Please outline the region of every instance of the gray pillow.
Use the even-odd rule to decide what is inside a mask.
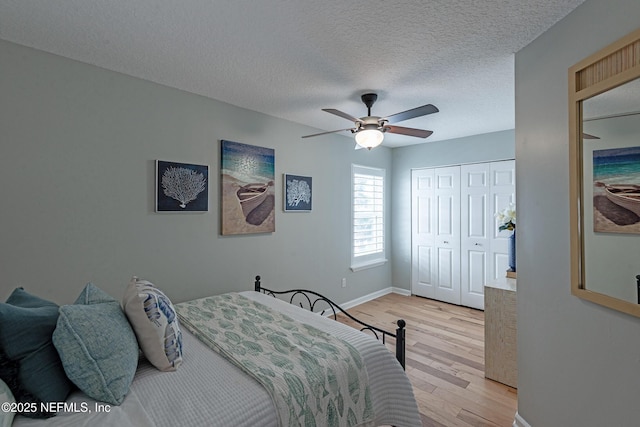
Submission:
[[[85,393],[94,399],[116,405],[121,404],[128,392],[137,368],[139,351],[136,338],[117,300],[116,300],[92,284],[88,283],[74,304],[60,307],[60,314],[53,336],[53,343],[57,350],[68,378]]]

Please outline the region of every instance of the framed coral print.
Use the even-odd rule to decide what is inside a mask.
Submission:
[[[312,208],[312,178],[310,177],[288,174],[284,174],[284,208],[284,212],[310,212]]]
[[[208,166],[156,160],[156,212],[203,212],[208,211]]]

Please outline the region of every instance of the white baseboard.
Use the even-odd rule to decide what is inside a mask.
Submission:
[[[406,296],[410,296],[411,295],[410,291],[402,288],[393,287],[389,287],[372,293],[341,304],[339,305],[346,310],[375,299],[390,293],[395,293]]]
[[[393,287],[391,288],[391,292],[405,296],[411,296],[411,291],[403,288]]]
[[[513,424],[513,427],[531,427],[531,425],[525,420],[520,416],[518,412],[516,412],[515,417]]]
[[[392,288],[390,287],[382,290],[378,291],[372,293],[355,299],[344,303],[340,304],[341,307],[346,310],[375,299],[382,296],[386,295],[392,292]]]

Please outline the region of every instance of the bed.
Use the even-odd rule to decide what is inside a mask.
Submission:
[[[331,315],[334,320],[337,320],[337,315],[341,313],[360,327],[360,331],[365,332],[370,332],[376,339],[381,341],[386,344],[387,337],[395,339],[395,354],[398,361],[404,370],[406,363],[405,357],[406,337],[405,331],[406,323],[403,319],[398,319],[396,323],[397,327],[395,333],[368,324],[356,318],[350,314],[339,305],[323,295],[311,290],[301,289],[293,289],[281,291],[277,291],[266,288],[261,285],[261,276],[255,276],[254,291],[274,296],[289,296],[289,304],[296,304],[313,312],[318,312],[322,315]],[[327,312],[331,309],[331,313]]]
[[[368,334],[312,311],[325,303],[334,318],[341,307],[316,292],[297,289],[292,291],[273,291],[262,286],[257,276],[253,290],[175,304],[181,328],[181,365],[175,371],[162,372],[142,356],[136,366],[135,374],[121,405],[109,405],[88,396],[80,390],[74,390],[58,410],[57,415],[46,420],[15,416],[13,427],[29,427],[29,426],[73,426],[74,425],[160,426],[264,426],[299,425],[310,420],[300,414],[283,415],[281,407],[271,390],[256,379],[256,371],[271,374],[276,365],[246,363],[238,366],[213,349],[207,341],[221,342],[220,335],[210,334],[213,338],[203,336],[203,329],[191,329],[191,324],[207,317],[202,314],[215,300],[216,314],[223,312],[232,299],[253,313],[255,307],[265,307],[267,314],[257,313],[257,316],[275,316],[278,322],[265,322],[267,329],[280,322],[286,329],[305,330],[311,334],[298,337],[304,343],[311,338],[315,340],[319,330],[347,343],[348,348],[358,350],[353,360],[362,360],[366,384],[363,384],[360,401],[369,405],[365,413],[369,415],[358,419],[358,426],[392,425],[412,427],[422,425],[410,382],[404,372],[404,322],[400,322],[395,334],[360,322]],[[308,424],[319,425],[355,425],[355,418],[339,418],[333,413],[342,405],[342,395],[347,393],[337,387],[341,405],[322,406],[316,397],[320,417]],[[337,352],[334,358],[333,345],[319,343],[308,346],[320,349],[328,356],[323,359],[338,359]],[[378,338],[393,337],[396,342],[396,356]],[[245,344],[235,346],[236,349],[256,349],[251,340],[237,341]],[[330,393],[335,391],[332,387],[325,387],[326,400],[338,402]],[[245,320],[229,322],[229,328],[248,323]],[[294,401],[302,394],[312,402],[312,396],[305,392],[293,394]],[[301,309],[299,300],[307,301],[309,310]],[[289,303],[275,296],[290,294]],[[228,337],[236,334],[220,328]],[[313,356],[314,363],[320,360],[317,352]],[[225,316],[219,316],[224,328]],[[289,367],[285,364],[281,366],[286,373]],[[211,325],[208,323],[203,327],[208,330]],[[319,419],[326,419],[326,422],[318,422]]]

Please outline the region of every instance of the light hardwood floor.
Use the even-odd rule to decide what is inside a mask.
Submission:
[[[403,296],[396,294],[389,294],[348,310],[349,313],[369,324],[394,331],[396,320],[402,318],[407,322],[406,371],[412,384],[424,426],[450,426],[463,427],[496,426],[505,427],[512,426],[516,410],[517,398],[516,389],[484,378],[484,312],[414,296]],[[387,341],[387,346],[392,350],[396,344],[393,339]],[[338,316],[341,322],[351,324],[348,318]]]

